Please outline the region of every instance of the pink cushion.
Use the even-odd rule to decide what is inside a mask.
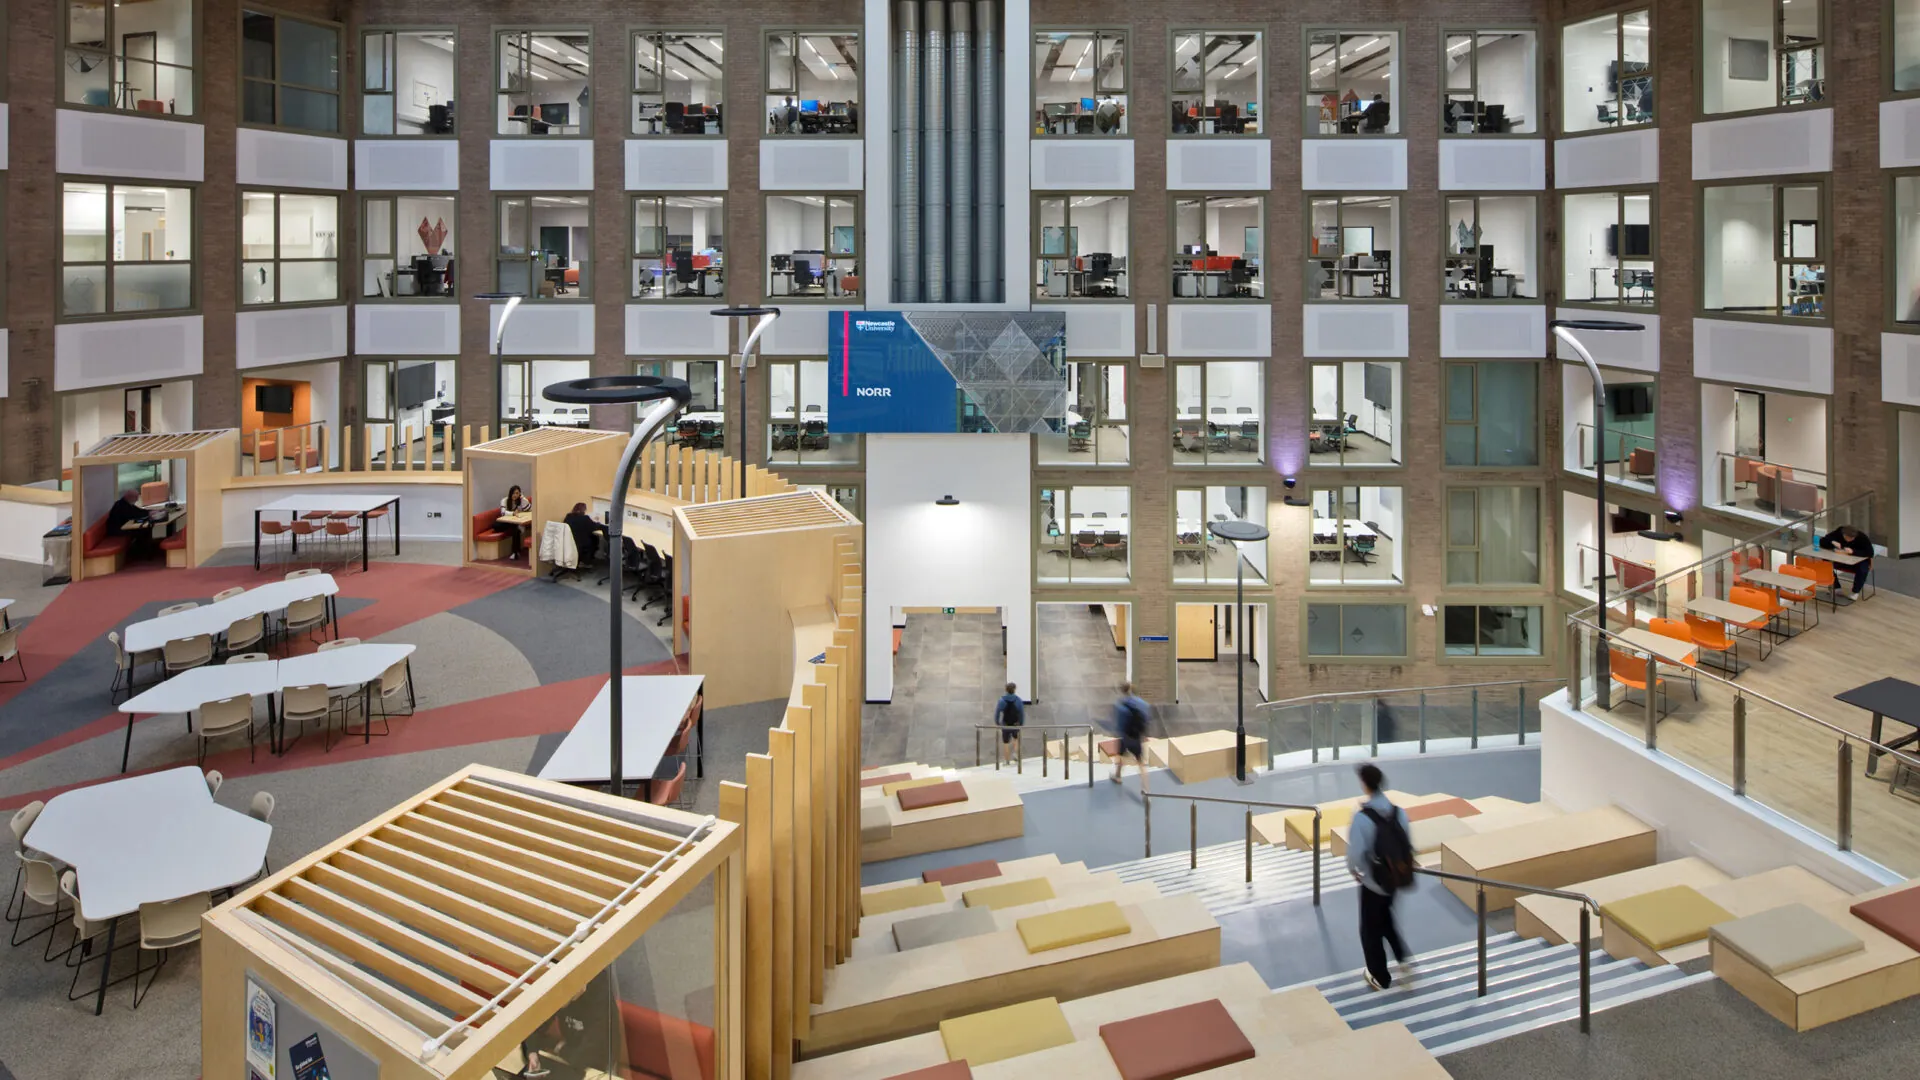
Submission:
[[[940,884],[946,886],[1003,876],[997,860],[983,860],[923,871],[922,878],[923,882]]]
[[[1255,1049],[1219,1000],[1210,1000],[1103,1025],[1098,1030],[1123,1080],[1173,1080],[1255,1057]],[[1276,1063],[1275,1075],[1281,1074]]]
[[[1457,797],[1405,808],[1409,822],[1425,820],[1440,817],[1467,817],[1479,815],[1480,811],[1465,799]]]
[[[899,788],[895,793],[903,812],[964,801],[968,798],[966,790],[960,781],[948,781],[943,783],[914,788]]]
[[[1868,901],[1853,905],[1850,910],[1852,914],[1913,949],[1920,950],[1920,886],[1903,889]]]

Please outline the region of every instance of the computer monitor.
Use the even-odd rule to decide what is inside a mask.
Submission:
[[[800,103],[800,111],[804,114],[818,114],[820,110],[820,101],[817,99],[803,99]]]
[[[1083,112],[1094,112],[1097,108],[1097,103],[1094,98],[1088,97],[1084,97],[1080,99],[1080,107]]]
[[[1244,112],[1246,116],[1258,116],[1258,102],[1248,102],[1245,107]]]
[[[1052,117],[1060,117],[1069,115],[1071,108],[1071,104],[1063,102],[1049,103],[1045,105],[1046,114]]]

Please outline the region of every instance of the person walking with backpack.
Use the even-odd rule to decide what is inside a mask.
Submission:
[[[1017,692],[1017,684],[1009,681],[1006,685],[1006,692],[996,703],[993,722],[1000,727],[999,762],[1006,763],[1017,745],[1018,731],[1024,724],[1024,702]]]
[[[1114,770],[1110,778],[1116,784],[1121,783],[1123,767],[1129,760],[1139,768],[1141,789],[1144,794],[1148,787],[1148,771],[1145,758],[1144,741],[1149,725],[1150,714],[1148,705],[1140,698],[1133,694],[1130,682],[1120,684],[1120,697],[1115,703],[1113,713],[1113,727],[1119,738],[1119,752],[1112,756]]]
[[[1359,812],[1353,818],[1349,833],[1347,854],[1348,868],[1360,886],[1359,927],[1365,966],[1365,979],[1371,990],[1385,990],[1394,983],[1386,961],[1386,947],[1391,947],[1402,983],[1412,983],[1412,958],[1394,923],[1393,902],[1396,891],[1412,885],[1414,860],[1407,815],[1384,795],[1384,776],[1378,767],[1370,763],[1359,766],[1357,772],[1366,794]]]

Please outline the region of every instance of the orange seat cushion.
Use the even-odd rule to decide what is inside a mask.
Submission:
[[[1219,999],[1210,1000],[1103,1025],[1098,1030],[1123,1080],[1173,1080],[1256,1057],[1254,1048]]]
[[[965,1060],[953,1060],[936,1065],[890,1076],[885,1080],[971,1080],[973,1074],[969,1065]]]
[[[902,811],[909,811],[965,801],[969,797],[961,781],[947,781],[937,784],[914,788],[903,788],[895,791]]]
[[[157,546],[163,550],[184,550],[187,545],[187,537],[185,533],[176,533],[160,541]]]
[[[1853,905],[1850,910],[1852,914],[1913,949],[1920,950],[1920,886],[1915,886]]]
[[[899,772],[875,776],[861,779],[861,788],[878,786],[900,780],[906,780],[912,778],[910,773]]]
[[[1121,741],[1117,738],[1101,741],[1098,745],[1099,751],[1110,757],[1114,757],[1119,755],[1121,748]]]
[[[670,1080],[713,1080],[715,1073],[715,1029],[690,1021],[661,1014],[626,1001],[620,1001],[619,1006],[630,1072],[635,1075]]]
[[[982,860],[923,871],[922,881],[946,886],[1003,876],[997,860]]]
[[[1465,799],[1457,797],[1404,808],[1409,822],[1441,817],[1466,817],[1479,815],[1480,811]]]

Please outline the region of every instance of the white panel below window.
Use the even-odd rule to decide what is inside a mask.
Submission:
[[[10,117],[8,105],[0,102],[0,171],[8,168],[9,155]]]
[[[1077,139],[1034,140],[1030,145],[1031,183],[1033,190],[1106,191],[1132,190],[1135,185],[1134,142],[1128,138],[1083,138]]]
[[[1585,333],[1578,338],[1600,365],[1654,373],[1659,370],[1660,340],[1660,317],[1643,313],[1563,309],[1558,312],[1560,318],[1629,322],[1643,325],[1646,329],[1639,332]],[[1581,359],[1569,349],[1565,349],[1548,330],[1555,357],[1578,365]]]
[[[200,124],[138,116],[56,109],[55,172],[66,174],[99,175],[200,183],[204,178],[204,127]]]
[[[1822,394],[1833,393],[1833,331],[1829,327],[1780,325],[1726,320],[1694,319],[1694,373],[1698,378]]]
[[[1899,333],[1883,333],[1881,337],[1882,347],[1882,400],[1888,403],[1920,406],[1920,335]]]
[[[490,189],[497,191],[535,190],[570,191],[591,191],[593,186],[593,141],[585,138],[543,138],[519,140],[496,139],[490,142]]]
[[[631,303],[625,306],[625,353],[631,356],[726,356],[730,354],[730,332],[732,320],[711,315],[709,305],[691,306],[657,303]]]
[[[814,306],[803,307],[797,306],[784,306],[782,317],[776,320],[761,339],[760,354],[768,356],[805,356],[822,357],[827,354],[828,322],[829,308]]]
[[[345,139],[240,127],[236,132],[236,181],[242,185],[338,190],[348,188],[347,144]]]
[[[453,356],[460,352],[460,306],[456,304],[362,304],[354,306],[354,352],[366,355],[423,356]]]
[[[721,138],[673,139],[628,139],[624,145],[625,188],[634,191],[725,191],[728,181],[727,141]]]
[[[1172,189],[1188,189],[1234,191],[1267,191],[1271,189],[1271,140],[1220,135],[1212,138],[1189,138],[1169,139],[1166,144],[1167,188]]]
[[[8,394],[10,372],[9,367],[9,330],[0,327],[0,399],[4,399]]]
[[[762,139],[760,143],[760,185],[763,190],[794,190],[807,191],[830,190],[857,190],[864,186],[864,147],[860,139],[790,137]]]
[[[55,392],[197,376],[203,369],[203,316],[193,315],[167,318],[113,320],[55,324]]]
[[[1064,314],[1067,351],[1070,359],[1101,357],[1131,357],[1135,355],[1135,305],[1092,304],[1080,305],[1034,306],[1034,311],[1058,312]]]
[[[1881,102],[1879,108],[1880,164],[1882,168],[1901,168],[1920,167],[1920,98],[1907,98]]]
[[[1405,304],[1304,304],[1303,311],[1303,354],[1310,357],[1406,357],[1408,353],[1408,309]]]
[[[1302,141],[1300,158],[1302,186],[1307,191],[1353,191],[1404,190],[1407,186],[1407,142],[1398,138],[1350,138],[1340,139],[1308,139]]]
[[[367,140],[354,141],[355,187],[368,191],[454,191],[458,189],[458,144],[452,140],[405,139]]]
[[[241,312],[236,317],[236,368],[243,369],[344,357],[347,353],[347,305]]]
[[[1272,306],[1264,304],[1170,304],[1167,308],[1167,355],[1171,357],[1250,357],[1266,359],[1271,357]],[[1071,355],[1074,348],[1069,336],[1068,348]]]
[[[1480,305],[1442,305],[1440,356],[1467,358],[1543,358],[1546,353],[1547,319],[1545,306],[1527,305],[1484,304]]]
[[[1832,167],[1834,109],[1806,109],[1698,123],[1692,126],[1692,179],[1703,180],[1829,172]]]
[[[1489,190],[1544,190],[1546,186],[1546,141],[1542,139],[1457,138],[1441,140],[1439,147],[1439,187],[1444,190],[1484,191]]]
[[[1559,139],[1554,142],[1555,166],[1554,184],[1557,189],[1571,189],[1650,184],[1658,182],[1659,146],[1657,128],[1644,129]]]
[[[508,323],[502,351],[508,355],[568,356],[575,355],[592,355],[594,351],[594,313],[591,303],[547,302],[521,302]],[[504,304],[490,305],[486,351],[492,352]]]

